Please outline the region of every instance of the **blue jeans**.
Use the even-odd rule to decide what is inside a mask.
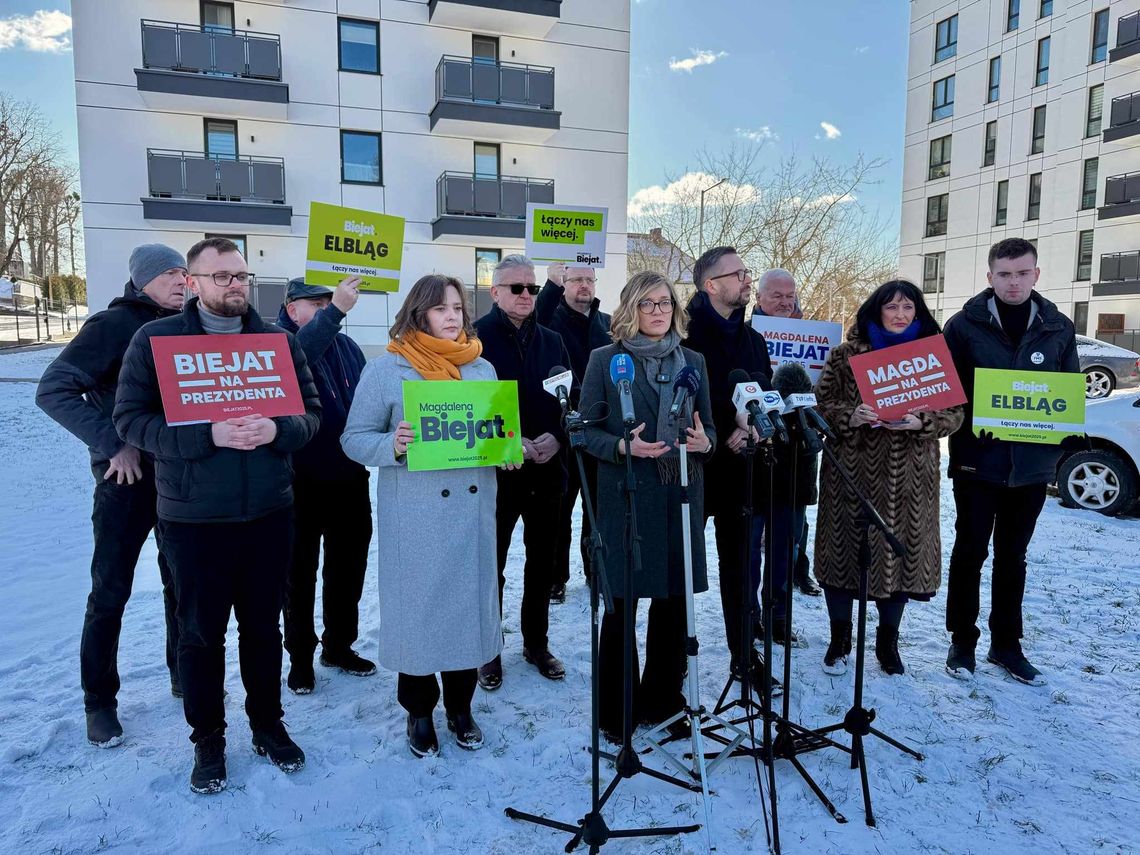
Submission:
[[[786,585],[799,551],[799,542],[806,518],[806,507],[802,505],[790,507],[785,503],[777,503],[772,512],[772,526],[775,536],[772,545],[773,552],[771,566],[774,601],[772,605],[774,620],[785,620]],[[758,514],[753,516],[750,576],[753,584],[752,610],[755,616],[761,615],[759,595],[762,586],[765,553],[764,540],[766,515]],[[789,534],[792,541],[792,554],[788,555]]]

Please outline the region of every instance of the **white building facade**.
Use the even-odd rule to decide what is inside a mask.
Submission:
[[[1140,327],[1140,0],[912,0],[900,252],[901,274],[921,284],[929,302],[945,320],[986,285],[987,255],[990,245],[1006,237],[1023,237],[1036,243],[1042,273],[1038,289],[1076,322],[1078,331],[1090,335]]]
[[[400,294],[364,295],[346,322],[347,331],[371,353],[383,346],[403,293],[424,273],[456,275],[471,286],[478,315],[489,307],[490,270],[501,256],[523,250],[523,214],[527,201],[609,207],[606,269],[599,272],[600,295],[614,300],[625,280],[630,0],[334,0],[222,2],[203,0],[75,0],[72,4],[82,194],[90,304],[94,310],[121,292],[132,247],[157,240],[184,251],[206,235],[229,235],[241,245],[258,280],[253,301],[262,313],[275,318],[287,279],[303,274],[310,201],[319,201],[406,217]]]

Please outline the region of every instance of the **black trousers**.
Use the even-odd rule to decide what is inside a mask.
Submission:
[[[397,693],[398,702],[411,715],[418,718],[430,717],[440,698],[440,687],[435,674],[411,675],[402,672],[398,673]],[[448,715],[453,716],[463,713],[469,713],[477,682],[478,669],[465,669],[457,671],[446,671],[439,674],[443,684],[444,707]]]
[[[680,596],[651,600],[648,614],[644,671],[640,670],[636,646],[633,661],[633,672],[629,677],[633,682],[633,722],[660,723],[684,708],[685,702],[682,687],[684,677],[685,599]],[[614,612],[605,614],[602,621],[599,648],[599,718],[600,728],[616,735],[623,732],[624,640],[624,600],[614,598]]]
[[[583,492],[577,463],[571,450],[568,462],[569,476],[567,490],[560,503],[560,515],[554,583],[567,584],[570,579],[570,554],[573,543],[572,530],[572,519],[575,505],[578,495]],[[581,533],[578,545],[582,560],[583,571],[588,579],[591,571],[588,546],[591,530],[587,514],[583,508],[581,515]],[[592,501],[596,501],[597,489],[597,468],[595,459],[587,455],[583,461],[586,472],[588,494]]]
[[[311,662],[317,643],[314,616],[316,582],[323,538],[323,631],[320,642],[327,651],[346,651],[358,638],[358,608],[362,594],[373,524],[368,478],[344,483],[326,483],[297,479],[294,484],[294,537],[292,561],[286,591],[284,618],[284,646],[294,660]]]
[[[1026,553],[1046,498],[1046,486],[1042,484],[1019,487],[1009,487],[963,478],[955,478],[953,488],[957,516],[955,525],[956,535],[949,567],[946,626],[956,644],[973,648],[981,634],[976,625],[979,614],[981,571],[987,557],[991,534],[993,541],[993,560],[989,625],[991,640],[995,645],[1012,644],[1022,637],[1022,605],[1026,576]]]
[[[524,646],[532,652],[546,651],[548,644],[548,617],[550,590],[553,579],[559,520],[560,496],[556,493],[515,484],[513,479],[499,478],[496,511],[500,604],[502,610],[507,557],[514,528],[521,516],[524,527],[523,537],[525,550],[520,625]]]
[[[143,545],[156,522],[156,490],[152,468],[144,466],[143,477],[132,485],[120,485],[104,478],[108,465],[93,466],[95,481],[92,517],[94,544],[91,566],[91,590],[87,602],[80,647],[80,671],[86,711],[116,706],[120,680],[117,668],[117,653],[124,611],[132,590],[135,569]],[[163,589],[166,626],[166,660],[173,684],[177,682],[177,662],[178,626],[176,614],[176,598],[169,565],[163,551],[161,538],[155,533],[159,546],[158,567]]]
[[[751,544],[747,543],[745,518],[739,510],[718,514],[714,517],[715,535],[717,549],[720,595],[727,642],[733,661],[739,661],[742,621],[748,620],[748,646],[751,647],[752,621],[761,619],[754,595],[762,583],[762,569],[759,563],[751,561],[752,551]],[[757,536],[757,529],[762,530],[762,519],[753,517],[753,539]],[[743,579],[747,575],[749,596],[742,598]]]
[[[198,524],[161,521],[159,525],[177,589],[180,632],[178,663],[184,694],[184,714],[192,729],[191,740],[195,742],[226,725],[224,708],[225,642],[231,609],[237,617],[240,670],[246,694],[245,707],[252,729],[263,729],[281,720],[281,676],[282,648],[279,622],[292,548],[293,509],[289,506],[254,521]]]

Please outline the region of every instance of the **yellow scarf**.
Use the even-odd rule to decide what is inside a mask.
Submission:
[[[472,362],[482,354],[482,343],[476,338],[468,339],[467,334],[461,330],[456,341],[441,339],[426,333],[411,330],[387,344],[387,351],[402,355],[425,380],[462,380],[459,366]]]

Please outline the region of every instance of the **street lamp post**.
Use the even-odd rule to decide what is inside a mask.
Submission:
[[[705,208],[704,201],[705,194],[721,184],[725,183],[726,179],[721,179],[711,186],[700,191],[699,237],[698,258],[703,252],[703,235],[704,213]]]

